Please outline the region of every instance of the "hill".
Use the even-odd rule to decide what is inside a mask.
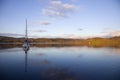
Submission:
[[[106,38],[97,37],[95,38],[81,39],[74,39],[66,38],[68,39],[64,38],[35,38],[37,39],[33,38],[29,38],[29,41],[31,45],[38,46],[83,46],[98,47],[120,47],[120,37],[116,37]],[[24,38],[17,38],[2,36],[0,36],[0,45],[3,46],[3,44],[7,44],[5,43],[11,44],[15,44],[13,45],[17,44],[21,44],[20,45],[24,42]]]

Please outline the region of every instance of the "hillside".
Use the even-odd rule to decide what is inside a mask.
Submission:
[[[69,39],[59,38],[35,38],[37,39],[33,38],[30,38],[29,41],[31,45],[38,46],[84,46],[99,47],[107,47],[105,46],[110,47],[120,47],[120,37],[103,38],[97,37],[95,38],[81,39],[73,39],[67,38]],[[3,44],[8,43],[14,43],[14,45],[17,44],[22,44],[24,42],[24,38],[17,38],[2,36],[0,36],[0,45],[4,46],[3,45]]]

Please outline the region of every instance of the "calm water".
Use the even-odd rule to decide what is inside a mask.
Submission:
[[[42,48],[32,47],[26,55],[22,49],[23,48],[14,48],[4,49],[0,49],[0,79],[3,80],[120,80],[120,48],[97,48],[79,47],[50,47]]]

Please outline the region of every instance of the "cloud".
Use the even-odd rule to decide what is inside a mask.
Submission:
[[[99,33],[103,33],[103,34],[108,32],[105,31],[103,31]]]
[[[100,32],[102,36],[103,34],[103,37],[107,37],[110,38],[108,37],[120,36],[120,30],[115,30],[112,28],[107,27],[105,28],[104,28],[102,32]]]
[[[29,25],[30,27],[43,25],[46,26],[51,24],[49,21],[45,20],[39,20],[41,21],[37,20],[35,20],[31,21],[31,23]]]
[[[55,0],[38,0],[41,2],[46,2],[53,1]]]
[[[51,17],[68,17],[69,13],[70,13],[77,7],[75,5],[66,3],[62,3],[61,1],[53,1],[51,0],[48,6],[42,10],[43,15],[45,15]]]
[[[41,21],[40,24],[43,25],[47,25],[52,24],[47,21]]]
[[[26,36],[22,34],[10,33],[0,33],[0,36],[4,36],[15,37],[23,37]]]
[[[101,33],[102,35],[103,33],[105,37],[109,37],[120,36],[120,30],[114,30],[110,28],[104,28],[104,29]]]
[[[36,30],[33,32],[48,32],[45,30]]]
[[[116,36],[120,36],[120,31],[115,31],[111,32],[107,35],[112,37]]]
[[[81,37],[73,34],[69,34],[69,35],[64,36],[67,38],[79,38]]]
[[[81,36],[73,34],[63,34],[57,37],[64,38],[79,38],[77,39],[83,38]]]
[[[77,30],[81,31],[84,29],[80,28]]]

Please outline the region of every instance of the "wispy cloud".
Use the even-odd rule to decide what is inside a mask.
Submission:
[[[104,28],[104,29],[101,33],[102,35],[103,33],[105,37],[109,37],[120,36],[120,30],[114,30],[110,28]]]
[[[31,21],[31,22],[28,26],[32,27],[35,26],[36,27],[37,26],[41,26],[42,25],[46,26],[51,24],[49,21],[45,20],[35,20]]]
[[[63,38],[74,38],[72,39],[77,38],[79,39],[82,38],[81,36],[73,34],[63,34],[58,37]]]
[[[42,10],[43,15],[44,15],[52,17],[68,17],[69,13],[70,13],[77,7],[75,5],[66,3],[62,3],[61,1],[55,1],[51,0],[48,6]]]
[[[84,29],[80,28],[77,30],[81,31]]]
[[[0,33],[0,36],[4,36],[15,37],[24,37],[26,35],[14,33]]]
[[[25,35],[23,34],[9,33],[0,33],[0,36],[4,36],[13,37],[19,38],[17,37],[25,37]],[[40,38],[45,37],[48,38],[45,36],[41,36],[43,37],[36,35],[28,35],[29,38]],[[38,31],[40,30],[36,31],[37,32],[46,32],[44,31]]]
[[[33,32],[48,32],[45,30],[36,30]]]
[[[50,22],[46,21],[40,21],[40,24],[43,25],[47,25],[52,24]]]
[[[120,31],[115,31],[111,32],[107,35],[112,37],[115,36],[120,36]]]

